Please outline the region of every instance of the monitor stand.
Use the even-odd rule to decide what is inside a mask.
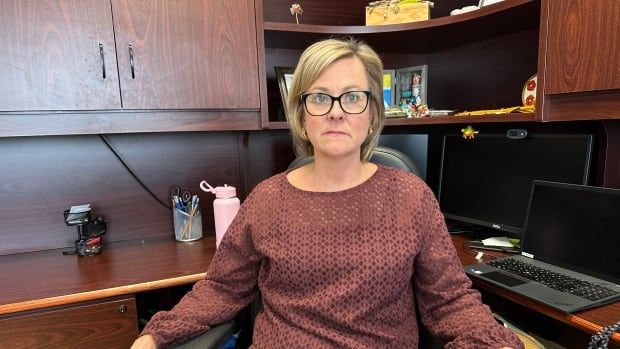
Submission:
[[[475,225],[447,221],[449,234],[468,234],[472,239],[469,244],[469,248],[476,250],[489,250],[510,253],[520,253],[520,249],[517,247],[511,247],[495,245],[483,245],[482,240],[493,237],[500,237],[504,232]]]

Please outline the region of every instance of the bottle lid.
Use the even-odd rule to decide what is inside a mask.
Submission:
[[[235,197],[236,195],[236,188],[232,186],[227,186],[226,183],[223,187],[221,186],[214,188],[215,192],[216,198],[228,198]]]
[[[205,181],[200,182],[200,187],[203,191],[208,192],[210,192],[216,195],[216,198],[228,198],[235,197],[236,195],[236,189],[235,187],[226,185],[222,186],[215,187],[215,188],[210,185]]]

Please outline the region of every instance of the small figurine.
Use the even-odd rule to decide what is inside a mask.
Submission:
[[[296,20],[296,23],[299,24],[298,15],[301,15],[303,12],[303,10],[301,6],[297,3],[293,3],[291,6],[290,11],[291,15],[294,15]]]
[[[474,139],[476,134],[477,134],[480,132],[476,130],[470,125],[469,125],[465,128],[461,129],[463,139]]]
[[[427,105],[423,104],[420,105],[416,107],[416,118],[420,118],[430,116],[430,111]]]

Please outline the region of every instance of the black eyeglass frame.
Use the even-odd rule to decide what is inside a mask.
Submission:
[[[338,96],[332,96],[328,94],[320,92],[306,93],[301,95],[302,105],[303,103],[304,108],[309,115],[314,116],[323,116],[328,114],[333,108],[334,102],[338,101],[340,107],[343,112],[347,114],[353,115],[357,115],[363,113],[368,107],[370,100],[372,96],[371,92],[366,90],[353,90],[351,91],[347,91]],[[365,107],[360,112],[356,113],[351,113],[345,110],[342,105],[341,100],[342,96],[353,92],[361,92],[365,94],[367,98]],[[321,114],[313,114],[309,112],[306,103],[307,97],[314,94],[321,94],[330,97],[331,101],[330,107],[325,113]]]

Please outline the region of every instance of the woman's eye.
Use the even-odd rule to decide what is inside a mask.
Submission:
[[[314,94],[310,97],[312,97],[312,102],[319,103],[324,103],[328,102],[329,99],[327,95],[323,94]]]
[[[354,103],[358,101],[359,101],[360,97],[357,93],[349,93],[345,95],[345,101],[348,103]]]

